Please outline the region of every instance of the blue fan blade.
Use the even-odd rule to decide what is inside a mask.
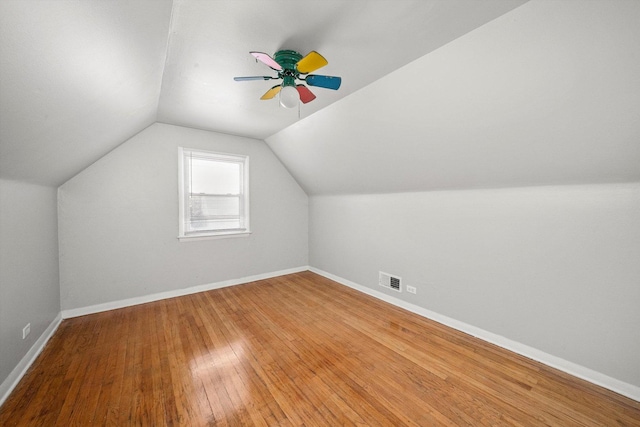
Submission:
[[[273,79],[273,77],[267,76],[252,76],[248,77],[234,77],[234,80],[237,81],[244,81],[263,80],[269,80]]]
[[[305,80],[308,85],[313,86],[336,90],[340,88],[341,82],[341,77],[318,75],[308,75]]]

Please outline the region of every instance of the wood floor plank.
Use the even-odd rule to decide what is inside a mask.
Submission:
[[[113,312],[116,322],[114,341],[109,343],[110,367],[107,382],[111,386],[105,387],[100,403],[96,411],[94,418],[98,425],[117,426],[120,419],[120,414],[126,410],[126,401],[122,402],[124,410],[120,411],[120,404],[122,399],[124,386],[126,380],[125,376],[127,369],[127,363],[131,358],[129,349],[129,342],[135,339],[132,329],[131,315],[132,309],[124,309]]]
[[[281,331],[285,325],[294,325],[299,323],[303,324],[307,323],[304,318],[296,314],[296,318],[297,322],[291,322],[281,318],[277,313],[266,313],[261,311],[261,303],[262,299],[259,293],[262,289],[258,288],[252,295],[254,295],[254,304],[251,311],[246,315],[253,316],[256,314],[261,314],[260,320],[256,318],[254,322],[265,326],[275,337],[279,336]],[[335,359],[335,355],[328,354],[317,349],[311,354],[303,353],[304,347],[293,350],[299,355],[294,366],[300,370],[300,365],[308,364],[308,371],[318,376],[337,369],[331,360]],[[367,403],[364,411],[359,412],[364,415],[353,414],[353,411],[348,411],[343,414],[349,416],[353,422],[367,424],[366,419],[372,422],[376,420],[372,415],[376,413],[376,409],[371,406]],[[276,354],[276,356],[287,353],[291,348],[282,348],[270,350],[270,340],[266,340],[265,351]],[[340,386],[342,382],[338,376],[334,376],[326,385],[330,395],[334,394],[330,392],[336,385]],[[286,340],[291,343],[295,341],[304,342],[312,342],[312,338],[310,334],[301,333],[298,340]],[[353,388],[342,388],[341,395],[352,396],[354,391]],[[289,305],[287,312],[291,313],[293,307]],[[399,420],[396,419],[394,424],[389,425],[400,425]],[[385,418],[378,418],[378,425],[382,425],[379,420]],[[342,403],[337,400],[337,404]],[[353,401],[356,399],[347,399]]]
[[[0,426],[68,426],[72,425],[143,426],[240,426],[418,426],[455,425],[494,426],[640,426],[640,404],[622,396],[350,289],[308,271],[266,280],[65,320],[0,410]]]
[[[374,348],[368,348],[368,354],[377,354],[377,363],[385,366],[388,368],[394,366],[394,359],[391,357],[382,358],[382,353]],[[422,412],[426,412],[428,406],[424,402],[412,402],[410,397],[404,406],[421,403]],[[357,372],[357,369],[364,364],[360,360],[357,365],[346,368],[347,374],[351,372]],[[397,392],[394,394],[402,394],[402,390],[394,390],[395,384],[388,384],[382,389],[385,391],[389,390]],[[375,375],[374,369],[375,365],[374,363],[368,370],[370,375]],[[403,372],[395,371],[393,376],[403,375]],[[332,337],[321,338],[321,341],[329,341]],[[451,414],[454,418],[458,418],[461,414]],[[337,351],[337,353],[345,353],[346,350],[342,349]],[[303,313],[299,313],[295,316],[302,318]],[[390,402],[390,407],[398,406]],[[438,413],[432,413],[432,415],[442,415]],[[348,322],[344,327],[349,327]],[[345,335],[344,331],[339,335]],[[348,358],[355,360],[358,358]],[[378,396],[379,400],[383,396]],[[278,322],[282,324],[282,321]]]

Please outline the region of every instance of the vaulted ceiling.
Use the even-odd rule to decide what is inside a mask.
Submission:
[[[629,0],[530,0],[376,0],[155,0],[69,1],[5,0],[0,2],[0,177],[57,186],[155,121],[265,140],[309,194],[415,191],[435,189],[629,181],[640,180],[640,33],[640,2]],[[266,66],[253,60],[248,51],[273,52],[285,48],[305,53],[316,49],[330,61],[317,73],[342,76],[343,84],[339,91],[312,88],[318,99],[295,110],[280,109],[276,100],[260,101],[259,97],[275,83],[267,81],[233,82],[233,76],[273,74]]]

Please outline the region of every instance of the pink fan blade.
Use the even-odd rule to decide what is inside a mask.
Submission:
[[[300,96],[300,100],[305,104],[315,99],[316,97],[307,87],[301,84],[296,86],[297,89]]]
[[[282,69],[281,65],[276,62],[273,58],[271,58],[268,54],[260,52],[250,52],[251,55],[271,68],[277,71],[281,71]]]

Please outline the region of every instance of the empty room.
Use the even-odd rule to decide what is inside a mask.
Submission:
[[[640,0],[0,0],[0,426],[441,426],[640,426]]]

